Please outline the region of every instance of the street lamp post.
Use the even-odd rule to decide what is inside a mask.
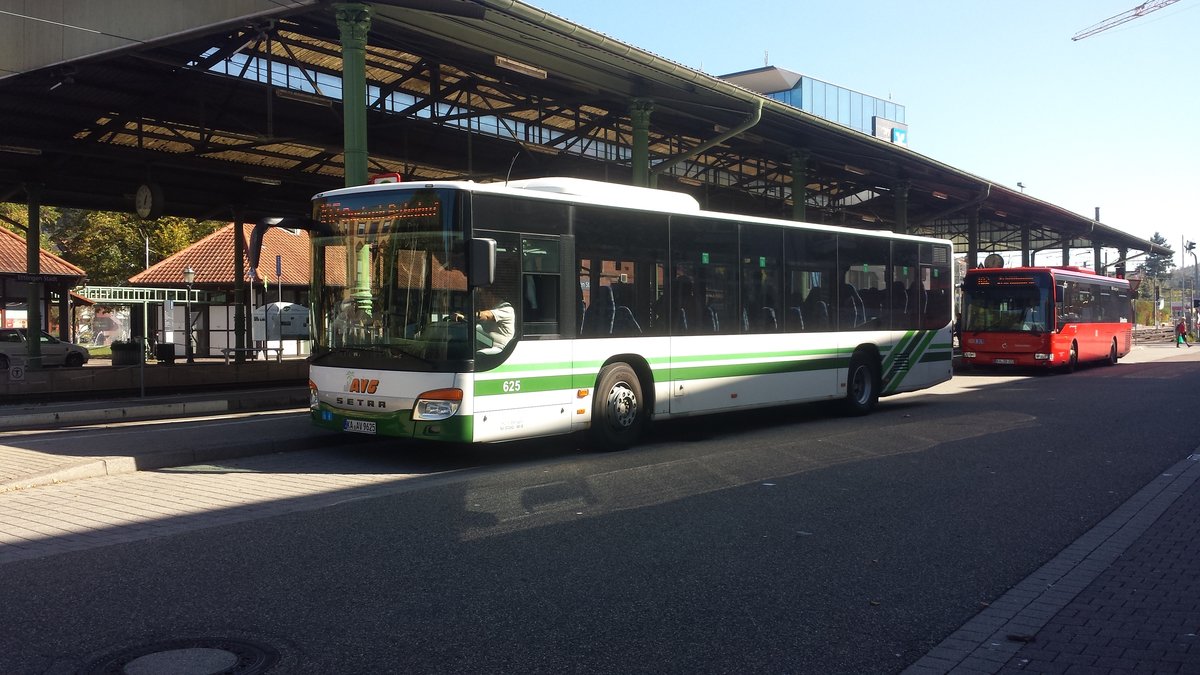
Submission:
[[[192,287],[195,277],[195,271],[189,265],[183,272],[183,276],[186,287],[185,310],[185,354],[187,363],[194,363],[194,357],[192,343],[191,305]]]

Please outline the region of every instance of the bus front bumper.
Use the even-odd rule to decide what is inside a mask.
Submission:
[[[318,408],[310,409],[310,417],[315,426],[329,430],[380,436],[451,442],[470,442],[472,435],[472,421],[469,416],[455,415],[443,420],[431,421],[413,420],[411,410],[376,414],[350,414],[322,403]]]

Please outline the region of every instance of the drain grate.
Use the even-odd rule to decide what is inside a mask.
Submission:
[[[161,675],[186,673],[190,675],[255,675],[265,672],[279,660],[279,653],[272,648],[243,640],[223,638],[189,638],[172,640],[126,649],[103,657],[78,671],[84,675]]]

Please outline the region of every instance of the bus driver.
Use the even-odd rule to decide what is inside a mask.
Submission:
[[[506,301],[499,300],[489,288],[480,288],[478,299],[480,306],[491,306],[491,309],[483,309],[476,312],[477,330],[491,340],[490,348],[486,343],[481,351],[487,353],[499,353],[514,335],[515,323],[515,311],[511,304]],[[454,321],[462,321],[466,318],[460,313],[454,315]]]

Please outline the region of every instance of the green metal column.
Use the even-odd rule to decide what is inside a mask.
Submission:
[[[908,208],[908,197],[911,184],[909,180],[898,180],[894,187],[894,208],[895,212],[894,221],[894,232],[902,234],[908,234],[908,222],[907,218]]]
[[[810,155],[810,150],[802,149],[794,149],[789,152],[789,158],[791,165],[792,193],[793,204],[792,215],[793,220],[803,222],[807,220],[806,212],[807,190],[807,166]]]
[[[978,209],[971,209],[968,214],[967,249],[967,269],[975,269],[980,267],[979,254],[979,227],[980,221]]]
[[[368,181],[367,121],[365,59],[365,49],[371,22],[370,6],[360,3],[335,4],[336,16],[342,42],[343,62],[342,72],[343,88],[345,186],[365,185]],[[370,247],[364,244],[348,251],[348,255],[355,256],[356,260],[349,261],[357,271],[352,292],[357,308],[370,312],[371,302],[370,279]]]
[[[634,99],[630,109],[632,129],[632,147],[631,151],[632,173],[632,186],[651,187],[650,178],[649,153],[648,149],[650,116],[654,106],[650,99]]]
[[[347,187],[366,184],[368,180],[368,159],[367,142],[365,49],[371,22],[371,11],[368,5],[360,3],[341,3],[334,6],[342,44],[343,60],[342,75],[343,91],[345,183]]]
[[[29,338],[27,342],[28,369],[38,369],[42,368],[40,334],[42,322],[42,297],[43,283],[37,279],[40,275],[40,239],[41,235],[40,216],[40,202],[42,185],[38,183],[27,183],[25,189],[27,194],[28,226],[26,237],[27,260],[26,273],[32,277],[28,284],[27,309],[27,334]]]

